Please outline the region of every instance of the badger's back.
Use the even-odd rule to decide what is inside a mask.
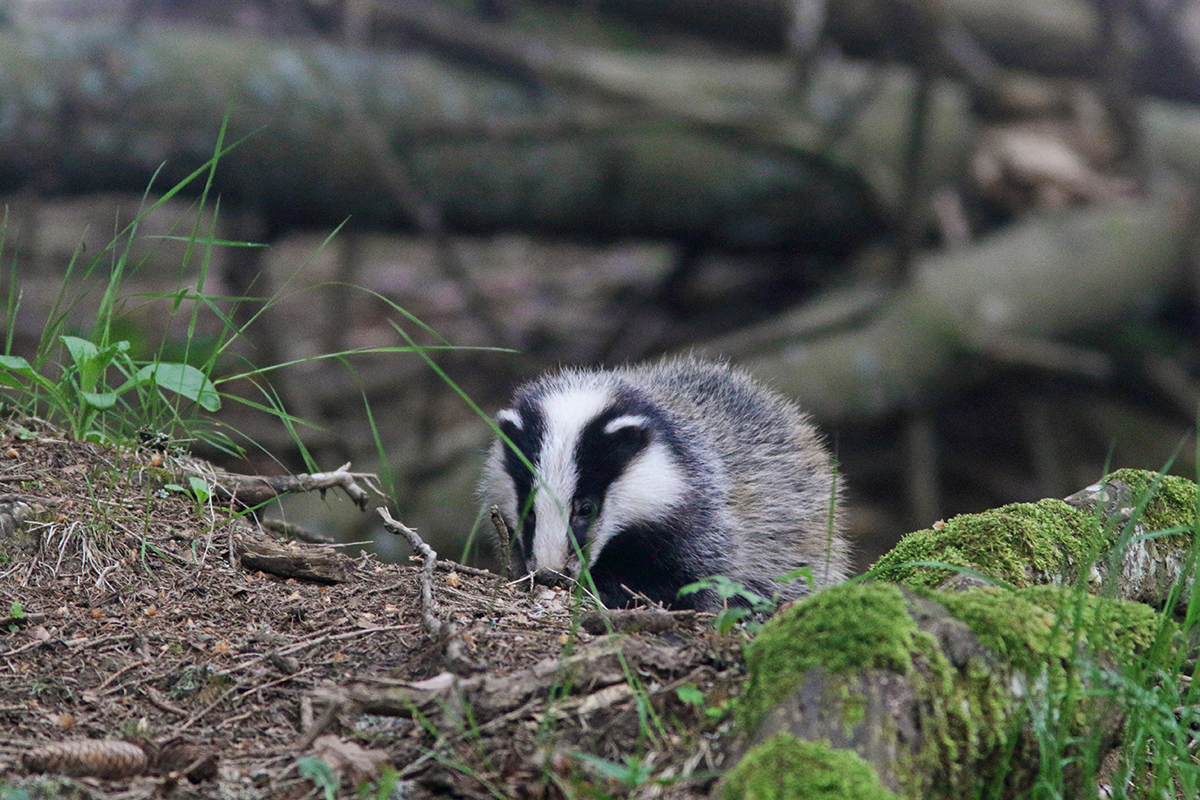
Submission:
[[[796,405],[742,371],[724,364],[691,359],[681,359],[628,369],[629,378],[677,414],[687,417],[699,440],[705,441],[721,464],[728,524],[728,541],[732,549],[730,577],[767,598],[778,592],[787,599],[804,592],[803,581],[787,586],[771,579],[809,565],[818,587],[845,580],[848,567],[848,548],[838,525],[841,489],[830,457],[816,428]]]

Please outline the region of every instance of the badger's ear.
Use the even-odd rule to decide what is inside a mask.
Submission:
[[[524,423],[522,417],[516,409],[509,408],[500,411],[496,414],[495,421],[497,425],[505,435],[511,437],[515,433],[520,431],[524,428]]]
[[[614,418],[605,425],[604,432],[610,451],[619,462],[627,462],[648,445],[651,436],[650,421],[647,417],[640,415],[625,415]]]
[[[525,421],[519,412],[515,409],[506,409],[499,412],[495,418],[496,424],[501,434],[508,441],[502,441],[501,449],[507,454],[507,459],[515,456],[512,451],[514,447],[520,452],[528,452],[530,444],[528,440],[529,435],[526,431]]]

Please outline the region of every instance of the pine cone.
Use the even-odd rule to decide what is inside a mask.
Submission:
[[[94,740],[84,739],[48,744],[25,753],[22,758],[23,765],[28,771],[56,773],[76,777],[95,777],[105,779],[120,779],[142,774],[147,767],[148,759],[144,750],[135,744],[118,740]]]

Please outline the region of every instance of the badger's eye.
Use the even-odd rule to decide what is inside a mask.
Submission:
[[[571,534],[579,546],[583,547],[587,540],[587,535],[599,512],[599,504],[596,500],[589,498],[580,498],[573,501],[570,523]]]
[[[576,502],[575,516],[587,520],[591,520],[596,513],[596,505],[591,499],[583,499]]]
[[[571,539],[575,539],[575,546],[581,549],[587,548],[588,538],[588,533],[600,512],[600,505],[597,501],[587,498],[579,498],[571,502]]]

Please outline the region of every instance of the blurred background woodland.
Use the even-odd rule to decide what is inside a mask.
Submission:
[[[326,471],[344,463],[385,476],[398,515],[448,557],[457,557],[477,520],[474,488],[490,429],[418,353],[318,355],[416,343],[463,347],[426,352],[479,408],[493,414],[518,382],[557,364],[616,363],[690,350],[743,364],[811,411],[835,447],[847,485],[860,570],[907,532],[960,512],[1075,492],[1112,467],[1164,468],[1195,479],[1200,350],[1195,202],[1200,180],[1200,3],[1196,0],[14,0],[0,1],[0,200],[6,210],[0,268],[10,354],[29,354],[67,293],[66,331],[87,331],[116,260],[128,253],[118,327],[135,349],[200,360],[224,313],[245,328],[217,364],[224,375],[296,361],[265,376],[222,386],[262,403],[267,389],[301,424],[294,435],[276,417],[227,402],[216,422],[247,449],[243,460],[196,443],[197,452],[239,472],[307,471],[302,448]],[[345,503],[296,499],[281,509],[288,521],[352,542],[376,538],[376,518]],[[139,211],[213,157],[222,130],[224,147],[203,206],[204,176],[126,230]]]

